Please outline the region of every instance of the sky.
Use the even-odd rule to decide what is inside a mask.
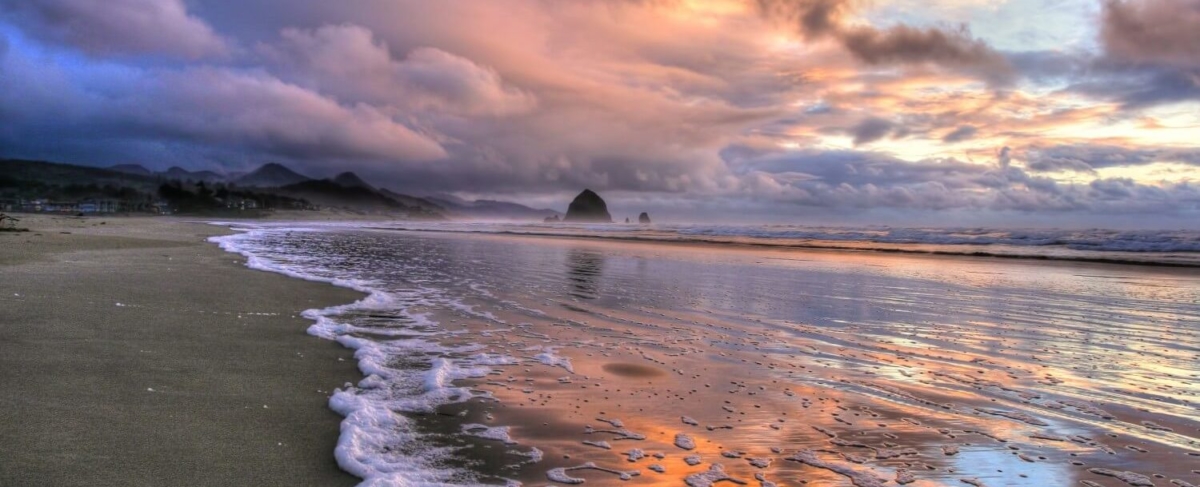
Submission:
[[[134,162],[156,170],[173,166],[234,172],[277,161],[319,178],[350,169],[376,185],[414,193],[448,192],[471,198],[496,198],[559,208],[585,186],[603,194],[619,215],[646,210],[675,219],[948,225],[1197,227],[1200,223],[1200,0],[346,0],[0,0],[0,155],[100,166]]]

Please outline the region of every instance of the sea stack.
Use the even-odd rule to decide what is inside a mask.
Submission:
[[[651,222],[650,218],[647,212],[643,212],[639,214],[638,220],[640,224],[650,224]]]
[[[603,199],[597,194],[589,189],[584,189],[570,204],[567,212],[563,220],[565,222],[574,222],[593,223],[597,222],[612,223],[612,218]]]
[[[560,221],[558,215],[552,215],[552,216],[544,218],[544,223],[559,223]]]

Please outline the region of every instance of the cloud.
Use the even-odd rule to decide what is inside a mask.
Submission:
[[[347,158],[433,160],[445,157],[446,153],[437,142],[398,122],[385,112],[366,104],[344,106],[318,94],[262,73],[210,68],[198,68],[179,71],[151,72],[140,87],[144,95],[129,93],[132,100],[117,102],[132,114],[131,124],[148,131],[166,131],[169,136],[221,143],[232,143],[256,150],[273,152],[299,159],[343,159]]]
[[[1000,168],[1005,169],[1009,168],[1011,166],[1012,158],[1012,151],[1010,147],[1006,146],[998,150],[997,157],[997,163]]]
[[[829,35],[833,35],[840,31],[844,22],[844,17],[853,9],[850,0],[756,0],[759,8],[765,16],[792,23],[806,39],[815,40]]]
[[[212,67],[131,69],[100,63],[78,62],[65,67],[47,63],[43,59],[14,53],[0,60],[0,73],[5,73],[6,89],[0,92],[0,110],[11,124],[11,138],[3,143],[11,147],[24,147],[32,153],[56,154],[57,147],[77,143],[110,146],[113,140],[127,140],[126,147],[140,146],[148,140],[188,147],[213,147],[222,152],[234,150],[271,157],[284,157],[299,161],[382,160],[428,161],[446,157],[446,152],[438,141],[395,119],[392,115],[367,104],[340,104],[315,92],[287,83],[263,71]],[[101,161],[106,154],[93,152],[91,158]],[[79,77],[77,69],[89,74]]]
[[[1125,108],[1136,109],[1200,99],[1200,72],[1195,73],[1168,69],[1145,68],[1141,69],[1116,69],[1108,76],[1074,86],[1078,92],[1120,100]]]
[[[931,159],[909,162],[884,154],[871,152],[806,150],[783,153],[749,164],[765,174],[805,174],[809,178],[801,179],[790,176],[785,180],[787,187],[776,195],[780,199],[801,205],[861,208],[900,208],[926,210],[981,209],[1004,211],[1061,210],[1080,209],[1081,205],[1062,194],[1061,189],[1050,180],[1030,177],[1016,168],[997,168],[953,159]]]
[[[858,60],[873,65],[931,64],[979,76],[991,82],[1004,85],[1013,81],[1015,73],[1007,58],[983,41],[973,37],[965,24],[953,29],[930,27],[920,28],[901,24],[882,29],[868,25],[851,25],[847,18],[855,6],[853,0],[756,0],[761,13],[768,18],[792,24],[803,37],[811,41],[826,38],[835,39]]]
[[[895,126],[891,121],[876,117],[869,117],[851,128],[850,132],[853,137],[853,142],[855,146],[866,144],[877,141],[885,137],[892,132]]]
[[[226,55],[229,49],[227,43],[204,21],[190,14],[182,0],[0,0],[0,19],[7,18],[32,36],[52,42],[63,43],[93,54],[126,54],[130,55],[153,54],[193,59]]]
[[[1103,5],[1098,39],[1104,51],[1094,56],[1076,56],[1077,62],[1059,64],[1061,75],[1071,79],[1070,90],[1090,96],[1119,100],[1126,109],[1134,110],[1200,99],[1200,0],[1106,0]]]
[[[1106,0],[1104,4],[1101,39],[1108,54],[1114,58],[1125,62],[1165,65],[1186,68],[1200,68],[1200,0]]]
[[[1095,173],[1097,169],[1117,167],[1131,167],[1159,163],[1172,163],[1196,166],[1200,167],[1200,149],[1192,148],[1169,148],[1139,147],[1133,148],[1099,144],[1063,144],[1045,147],[1035,146],[1025,150],[1025,165],[1030,171],[1043,172],[1068,171],[1088,173]]]
[[[1139,61],[1105,52],[1028,52],[1010,56],[1019,71],[1028,81],[1050,86],[1065,85],[1064,91],[1081,95],[1096,101],[1114,101],[1120,104],[1120,108],[1128,110],[1138,110],[1200,99],[1200,67],[1190,68],[1157,62],[1152,56]]]
[[[948,158],[907,161],[877,152],[804,150],[781,152],[743,163],[753,179],[772,178],[776,189],[760,194],[781,203],[821,207],[870,209],[879,208],[938,211],[961,210],[1008,212],[1089,212],[1183,214],[1200,209],[1200,190],[1185,182],[1159,186],[1140,183],[1127,178],[1096,179],[1084,185],[1061,184],[1050,178],[1029,175],[1021,169],[1002,164],[1007,152],[1001,149],[999,166],[976,164]],[[768,189],[772,185],[756,182],[755,187]]]
[[[1194,177],[1184,118],[1146,108],[1200,98],[1194,70],[1177,55],[1136,59],[1107,44],[1067,46],[1060,51],[1013,52],[1013,39],[999,38],[991,19],[972,20],[971,31],[935,5],[896,16],[854,0],[589,1],[365,0],[350,2],[251,0],[165,0],[154,5],[176,13],[149,27],[132,22],[102,36],[91,31],[107,24],[90,20],[107,13],[82,2],[1,0],[0,32],[7,38],[8,54],[0,59],[0,156],[36,157],[94,164],[138,162],[153,166],[244,169],[272,159],[318,176],[354,169],[374,184],[402,191],[448,191],[479,196],[522,195],[547,201],[589,187],[627,199],[727,203],[730,208],[770,208],[812,215],[811,208],[844,214],[862,209],[1048,211],[1172,211],[1167,203],[1194,209],[1185,180]],[[1120,182],[1088,183],[1109,174],[1148,174],[1169,169],[1177,173],[1137,177],[1120,197]],[[1044,21],[1029,19],[1028,35],[1045,36]],[[1155,164],[1168,163],[1138,171],[1102,171]],[[1118,7],[1150,19],[1131,3]],[[117,8],[150,0],[115,0]],[[85,20],[87,29],[66,27]]]
[[[942,141],[948,143],[954,143],[968,140],[975,136],[979,131],[976,127],[968,125],[963,125],[948,133],[942,137]]]
[[[403,60],[396,60],[388,46],[368,29],[359,25],[343,24],[323,26],[315,29],[283,29],[278,45],[261,44],[259,50],[273,62],[282,66],[288,76],[297,78],[325,93],[329,93],[343,100],[389,105],[414,109],[434,109],[466,115],[491,115],[500,116],[524,112],[536,107],[536,97],[504,83],[496,71],[465,58],[432,47],[422,47],[412,50]]]
[[[1014,73],[1007,59],[984,42],[971,36],[965,26],[952,31],[934,28],[919,28],[900,25],[884,30],[867,27],[854,27],[842,32],[841,39],[846,48],[858,58],[869,64],[901,64],[928,63],[944,66],[978,74],[986,79],[1001,83],[1011,82]]]

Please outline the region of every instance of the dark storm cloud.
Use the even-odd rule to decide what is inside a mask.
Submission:
[[[165,144],[242,149],[251,153],[304,160],[409,158],[420,161],[445,157],[445,151],[438,142],[414,128],[398,122],[381,109],[365,104],[343,105],[317,93],[286,82],[261,71],[206,67],[176,69],[103,66],[85,68],[91,76],[82,80],[73,69],[42,62],[41,58],[11,53],[0,60],[0,73],[4,73],[5,89],[0,91],[0,110],[14,122],[3,145],[13,148],[26,147],[33,154],[52,154],[55,146],[91,141],[106,144],[125,138],[133,148],[155,138]],[[95,159],[106,160],[106,154],[95,154]]]

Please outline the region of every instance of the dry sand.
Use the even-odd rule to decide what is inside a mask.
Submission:
[[[349,350],[305,334],[309,322],[298,315],[304,309],[349,302],[360,297],[351,291],[244,268],[243,259],[204,242],[207,236],[224,232],[222,228],[168,218],[84,218],[22,215],[28,233],[0,233],[0,433],[0,486],[139,485],[353,485],[357,480],[338,469],[332,457],[340,418],[326,407],[330,390],[360,377]]]

